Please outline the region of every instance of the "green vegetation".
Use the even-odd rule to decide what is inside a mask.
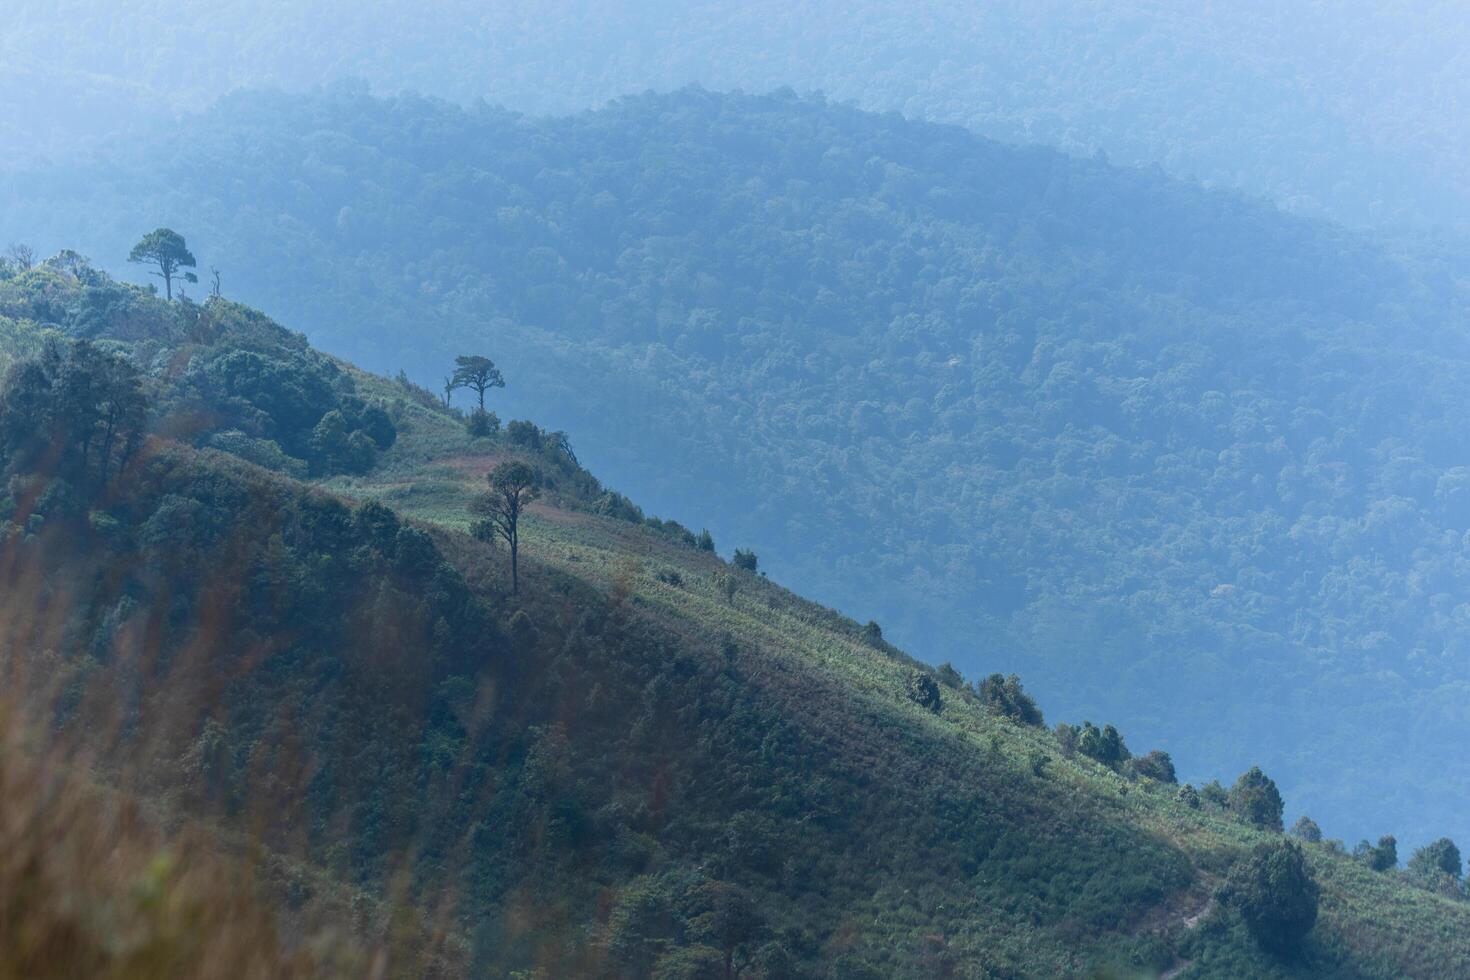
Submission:
[[[1257,767],[1253,767],[1240,776],[1229,792],[1228,805],[1240,818],[1259,828],[1281,832],[1283,828],[1282,814],[1284,805],[1276,784]]]
[[[1258,844],[1247,859],[1236,862],[1218,895],[1220,903],[1239,912],[1248,930],[1264,946],[1274,951],[1285,953],[1295,952],[1306,935],[1310,932],[1318,917],[1320,890],[1309,869],[1300,846],[1287,840]]]
[[[178,439],[173,400],[190,358],[252,351],[280,329],[232,303],[187,314],[211,330],[178,333],[180,305],[55,274],[47,283],[57,311],[73,310],[94,287],[131,294],[118,319],[84,339],[64,339],[66,323],[14,325],[15,334],[48,337],[11,369],[0,426],[51,446],[72,416],[8,394],[36,363],[106,355],[114,370],[130,364],[147,403],[147,430],[125,465],[100,466],[95,450],[56,455],[5,450],[0,524],[0,664],[10,691],[36,715],[50,759],[83,761],[118,793],[154,801],[170,820],[194,820],[226,842],[246,833],[282,872],[267,890],[286,915],[310,907],[383,954],[393,976],[754,977],[1086,976],[1096,971],[1211,977],[1434,977],[1469,971],[1470,903],[1418,886],[1407,872],[1378,873],[1323,844],[1283,851],[1279,833],[1258,828],[1223,790],[1192,808],[1156,777],[1134,774],[1117,730],[1083,725],[1074,754],[1042,727],[1040,711],[1014,676],[980,681],[922,666],[857,623],[724,562],[679,523],[648,518],[577,465],[562,440],[528,421],[493,437],[475,437],[431,394],[283,344],[281,379],[312,377],[330,362],[350,396],[381,407],[398,434],[367,473],[332,473],[312,483]],[[520,565],[470,532],[486,475],[533,471],[541,495],[518,509]]]
[[[188,283],[198,283],[197,274],[186,270],[197,265],[196,259],[188,249],[184,238],[170,229],[160,228],[145,236],[132,249],[128,257],[129,262],[146,264],[157,267],[157,271],[149,274],[164,279],[166,299],[172,301],[172,281],[177,277]]]
[[[1402,256],[1342,231],[1162,177],[790,95],[730,96],[693,91],[625,100],[598,112],[557,120],[340,91],[310,97],[240,96],[160,139],[117,146],[104,169],[57,167],[22,181],[0,209],[22,230],[118,258],[163,213],[207,260],[230,269],[230,290],[311,329],[314,343],[373,368],[439,384],[454,357],[485,350],[511,381],[495,410],[577,434],[583,462],[658,512],[695,517],[782,582],[883,625],[885,640],[983,677],[1003,658],[1056,719],[1107,718],[1137,744],[1167,746],[1182,778],[1199,781],[1261,764],[1291,801],[1351,840],[1393,828],[1407,843],[1470,835],[1460,792],[1470,772],[1450,747],[1468,738],[1462,666],[1470,572],[1460,544],[1470,524],[1470,396],[1465,293],[1455,254]],[[369,454],[362,438],[314,462],[308,436],[327,408],[313,403],[305,441],[258,434],[319,472],[361,470]],[[509,420],[513,446],[534,452],[539,426]],[[499,445],[500,418],[466,418],[473,434]]]

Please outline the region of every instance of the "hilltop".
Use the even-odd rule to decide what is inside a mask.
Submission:
[[[655,513],[698,513],[715,537],[755,549],[778,580],[867,621],[926,661],[980,674],[1002,659],[1066,717],[1108,717],[1143,741],[1169,745],[1186,779],[1263,765],[1285,786],[1291,805],[1358,837],[1470,837],[1461,797],[1468,764],[1452,747],[1470,737],[1463,672],[1467,625],[1470,442],[1458,420],[1470,416],[1463,257],[1442,251],[1408,254],[1348,231],[1163,176],[785,93],[762,97],[690,90],[621,100],[601,111],[549,119],[406,96],[240,94],[157,139],[120,143],[90,161],[17,178],[3,194],[4,235],[120,262],[142,229],[166,221],[221,270],[224,294],[273,310],[329,353],[436,389],[455,355],[488,348],[512,380],[500,404],[551,429],[575,432],[582,461]]]
[[[39,731],[120,792],[264,851],[276,864],[260,888],[287,919],[361,892],[342,920],[399,975],[759,977],[1083,976],[1095,971],[1187,977],[1434,977],[1466,972],[1470,904],[1320,842],[1301,845],[1322,896],[1316,927],[1286,955],[1268,951],[1214,895],[1256,846],[1282,837],[1251,822],[1250,799],[1181,790],[1158,756],[1132,764],[1111,731],[1048,729],[1018,681],[973,682],[918,663],[867,626],[792,594],[675,522],[650,518],[584,470],[566,437],[520,419],[474,438],[460,416],[408,381],[377,377],[317,352],[261,314],[225,300],[167,302],[67,257],[0,280],[0,331],[9,363],[4,401],[3,662],[9,690],[24,695]],[[545,491],[525,518],[522,582],[512,592],[506,553],[474,534],[471,502],[493,465],[511,458],[540,471]]]

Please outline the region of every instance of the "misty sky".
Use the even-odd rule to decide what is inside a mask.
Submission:
[[[80,142],[146,125],[164,125],[239,86],[302,88],[354,79],[383,94],[408,89],[457,101],[483,98],[528,112],[571,112],[631,92],[689,84],[762,91],[785,85],[878,109],[967,125],[999,139],[1053,144],[1083,154],[1101,148],[1121,163],[1160,164],[1171,173],[1264,194],[1292,208],[1365,224],[1470,224],[1470,166],[1462,152],[1465,102],[1470,92],[1470,20],[1454,2],[1316,3],[1031,0],[1027,2],[764,0],[546,0],[487,4],[473,0],[270,2],[215,0],[163,6],[130,0],[11,0],[0,31],[0,161],[62,155]]]

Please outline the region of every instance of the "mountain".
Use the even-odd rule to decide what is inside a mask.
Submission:
[[[83,934],[114,958],[92,975],[157,970],[227,952],[226,901],[274,903],[274,916],[237,935],[283,965],[324,975],[314,935],[349,934],[341,963],[366,949],[379,976],[848,977],[1163,975],[1172,977],[1446,977],[1467,971],[1470,908],[1447,873],[1398,872],[1377,861],[1392,843],[1349,857],[1338,842],[1283,843],[1276,789],[1257,769],[1227,792],[1176,785],[1167,754],[1131,758],[1112,726],[1051,729],[1015,677],[969,681],[914,662],[881,634],[777,586],[676,523],[648,517],[577,464],[567,441],[524,419],[471,436],[465,418],[407,381],[376,377],[315,351],[262,314],[223,299],[170,301],[118,283],[70,254],[0,279],[0,336],[8,365],[0,394],[0,659],[14,718],[4,732],[0,924],[37,923],[107,871],[86,862],[63,864],[91,833],[129,841],[116,882],[136,880],[144,910],[170,894],[169,857],[181,826],[201,836],[208,850],[259,866],[263,873],[232,899],[205,887],[194,902],[164,903],[156,921],[205,923],[197,944],[152,946],[158,958],[127,962],[128,917],[85,919]],[[523,516],[520,585],[475,522],[484,473],[512,460],[539,473],[541,495]],[[76,821],[30,820],[37,752],[54,779],[74,766],[82,801],[102,792],[149,816],[99,832],[82,804]],[[7,883],[26,878],[27,855],[61,864],[60,899]],[[67,976],[65,959],[42,957],[26,976]]]
[[[1098,149],[1127,164],[1151,165],[1357,224],[1470,227],[1470,173],[1464,160],[1467,26],[1458,3],[1350,0],[1332,5],[1211,0],[1182,8],[1149,0],[1072,0],[959,2],[711,0],[555,0],[491,6],[466,0],[238,4],[205,0],[179,10],[128,0],[13,0],[0,27],[0,86],[12,96],[0,110],[0,154],[62,153],[80,139],[173,126],[179,113],[202,108],[238,87],[276,86],[296,91],[350,80],[381,96],[415,89],[468,104],[480,99],[535,113],[567,113],[601,105],[628,93],[698,84],[763,92],[787,85],[858,105],[967,127],[1000,140],[1050,143],[1087,156]]]
[[[785,94],[757,97],[684,90],[566,118],[534,118],[413,98],[238,96],[156,141],[0,183],[6,235],[118,262],[145,228],[178,227],[232,295],[282,314],[328,351],[437,387],[458,354],[490,353],[510,379],[500,404],[573,434],[582,460],[656,512],[709,524],[717,539],[752,549],[779,580],[864,618],[928,663],[951,661],[971,674],[1014,669],[1063,717],[1105,719],[1173,752],[1185,778],[1265,765],[1296,805],[1354,838],[1470,836],[1461,801],[1466,763],[1452,748],[1470,734],[1465,673],[1469,461],[1464,257],[1454,252],[1392,249],[1349,231],[1164,177]]]

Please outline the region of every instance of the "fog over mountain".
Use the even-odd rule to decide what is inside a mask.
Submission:
[[[6,157],[60,152],[90,137],[172,124],[173,117],[244,85],[302,89],[352,78],[379,94],[409,89],[460,102],[481,99],[530,112],[570,112],[648,88],[665,90],[691,83],[761,92],[787,85],[872,109],[963,125],[1002,140],[1046,143],[1086,154],[1100,149],[1121,163],[1159,164],[1169,172],[1261,194],[1307,213],[1325,213],[1356,224],[1465,227],[1470,216],[1470,165],[1463,151],[1470,84],[1470,21],[1456,2],[1270,3],[1055,0],[964,2],[712,0],[537,0],[515,4],[447,0],[309,3],[202,0],[179,7],[124,0],[12,0],[0,22],[0,150]]]

